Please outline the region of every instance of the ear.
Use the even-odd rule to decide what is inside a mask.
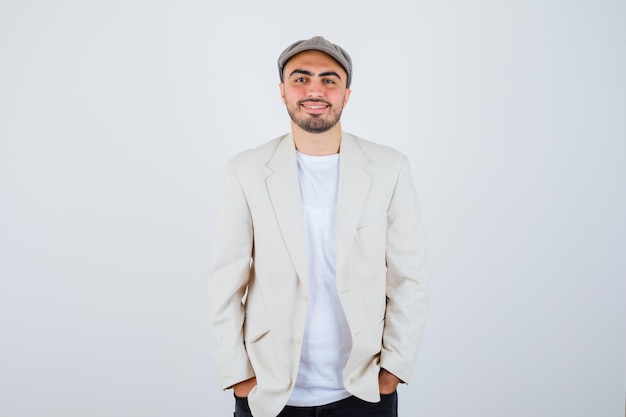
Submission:
[[[345,94],[343,106],[345,107],[347,104],[348,103],[351,92],[351,90],[350,89],[346,89],[345,92]]]
[[[283,82],[282,81],[279,85],[280,93],[283,104],[286,104],[285,97],[285,93],[284,89],[285,87]]]

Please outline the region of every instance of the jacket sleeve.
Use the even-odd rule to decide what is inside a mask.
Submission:
[[[221,385],[226,389],[237,383],[255,376],[244,345],[243,330],[245,313],[242,301],[248,284],[253,246],[253,227],[249,209],[244,192],[231,161],[227,166],[223,191],[217,217],[211,267],[209,274],[209,316],[210,346],[216,365]]]
[[[418,351],[421,341],[427,313],[427,291],[428,269],[424,235],[418,203],[407,158],[403,158],[393,195],[387,213],[387,223],[386,259],[387,265],[386,290],[387,300],[380,366],[397,376],[401,381],[408,383],[413,372]]]

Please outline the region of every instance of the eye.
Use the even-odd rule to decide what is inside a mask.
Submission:
[[[299,77],[294,80],[297,84],[298,83],[306,82],[306,78],[304,77]]]
[[[324,83],[329,84],[335,84],[335,81],[331,79],[326,79],[325,78]]]

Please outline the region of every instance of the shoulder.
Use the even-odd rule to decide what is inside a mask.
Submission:
[[[241,166],[254,166],[257,164],[265,165],[275,152],[279,145],[288,135],[285,134],[271,140],[254,148],[248,149],[241,152],[232,157],[230,161],[231,164],[236,167]]]
[[[406,160],[406,156],[402,153],[394,148],[371,140],[369,140],[344,132],[343,135],[344,140],[349,140],[353,142],[370,162],[374,164],[382,164],[401,165]]]

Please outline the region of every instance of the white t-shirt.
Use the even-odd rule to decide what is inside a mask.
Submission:
[[[339,168],[339,154],[323,156],[312,156],[297,152],[298,165],[308,264],[308,282],[309,292],[307,310],[307,318],[303,341],[301,358],[296,385],[287,404],[294,406],[318,406],[341,400],[350,396],[343,386],[344,369],[351,349],[351,334],[337,293],[335,264],[336,256],[336,214]]]

